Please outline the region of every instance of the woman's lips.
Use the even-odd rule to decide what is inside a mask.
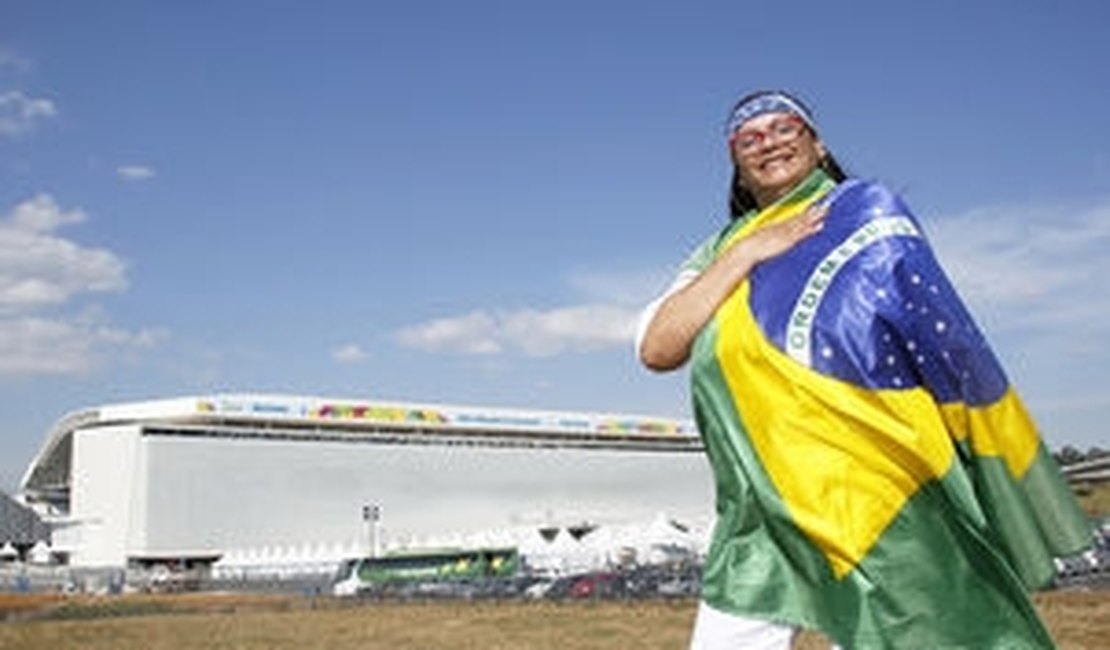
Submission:
[[[793,160],[793,154],[784,154],[771,157],[760,163],[759,168],[765,171],[774,171],[787,165]]]

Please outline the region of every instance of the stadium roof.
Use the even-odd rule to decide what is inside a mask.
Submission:
[[[40,449],[26,470],[21,486],[23,492],[41,495],[68,491],[74,431],[125,424],[137,424],[147,427],[171,427],[175,433],[191,432],[196,435],[291,439],[357,439],[364,437],[392,436],[399,442],[451,440],[451,444],[473,444],[700,449],[700,440],[692,422],[650,416],[492,408],[276,395],[220,394],[116,404],[75,411],[62,418],[47,434]]]

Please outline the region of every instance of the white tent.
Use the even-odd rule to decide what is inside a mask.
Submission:
[[[601,526],[582,537],[579,543],[582,547],[592,553],[598,566],[607,568],[619,564],[622,558],[622,549],[626,546],[620,537],[619,532],[613,526]]]
[[[51,564],[53,560],[50,547],[44,540],[38,540],[30,550],[29,557],[30,562],[34,564]]]
[[[0,549],[0,561],[11,561],[17,559],[19,554],[9,540]]]

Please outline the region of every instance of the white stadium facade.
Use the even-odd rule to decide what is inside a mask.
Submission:
[[[22,480],[20,498],[52,525],[54,556],[73,567],[148,567],[167,560],[209,563],[266,549],[354,549],[368,540],[403,549],[490,531],[549,525],[612,525],[660,518],[702,526],[712,515],[712,482],[698,435],[690,422],[642,416],[521,410],[272,395],[220,394],[110,405],[70,413],[49,432]]]

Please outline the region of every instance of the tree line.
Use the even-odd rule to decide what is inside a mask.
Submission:
[[[1062,466],[1093,460],[1110,455],[1110,451],[1097,446],[1091,447],[1085,452],[1071,445],[1064,445],[1066,446],[1052,452],[1054,459]]]

